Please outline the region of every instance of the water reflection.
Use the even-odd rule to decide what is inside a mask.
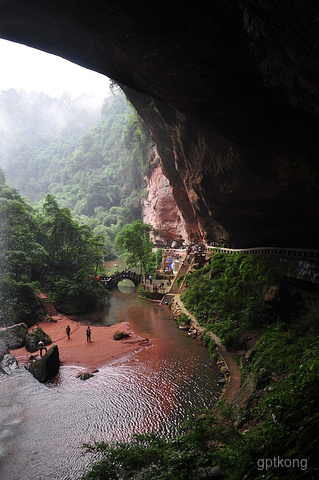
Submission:
[[[131,294],[135,291],[135,287],[134,283],[130,280],[126,279],[124,279],[118,283],[117,287],[122,293],[127,294]]]
[[[84,382],[76,378],[79,367],[62,367],[54,382],[44,385],[38,383],[29,373],[22,369],[11,377],[0,376],[1,431],[0,442],[0,478],[8,480],[37,479],[72,480],[78,478],[89,465],[92,457],[83,453],[82,443],[97,440],[115,440],[128,439],[132,433],[155,431],[172,436],[190,408],[199,413],[204,409],[212,407],[217,394],[217,374],[202,343],[189,337],[186,332],[177,328],[167,307],[137,298],[134,288],[124,287],[125,291],[114,289],[109,300],[105,303],[103,308],[82,319],[87,322],[107,325],[128,320],[131,328],[138,334],[152,339],[152,347],[103,367],[90,379]]]

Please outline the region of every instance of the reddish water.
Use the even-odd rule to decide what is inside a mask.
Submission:
[[[88,316],[90,321],[107,324],[128,321],[132,329],[141,336],[151,338],[153,342],[153,347],[104,367],[92,378],[84,382],[75,378],[78,368],[62,367],[56,382],[45,385],[40,384],[27,372],[23,370],[12,376],[0,376],[0,478],[8,480],[47,480],[75,480],[88,467],[92,459],[88,454],[83,454],[82,443],[97,440],[113,440],[128,439],[132,433],[155,430],[166,435],[173,435],[185,417],[188,409],[198,412],[213,405],[217,395],[217,371],[210,361],[206,350],[202,343],[189,337],[186,332],[177,328],[167,307],[160,307],[156,304],[136,298],[135,289],[124,287],[123,292],[114,289],[106,309]]]

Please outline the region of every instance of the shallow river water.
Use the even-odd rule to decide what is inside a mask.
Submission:
[[[178,329],[167,306],[163,306],[137,298],[134,288],[125,287],[120,290],[113,290],[107,308],[84,318],[85,322],[110,324],[126,321],[136,333],[152,340],[153,346],[104,366],[90,380],[82,381],[76,378],[79,367],[61,367],[59,374],[51,383],[40,384],[23,368],[11,376],[0,375],[0,480],[76,480],[86,471],[93,459],[92,454],[84,453],[83,443],[98,440],[112,441],[129,439],[132,433],[143,433],[155,430],[169,436],[174,434],[190,409],[198,413],[214,404],[219,390],[217,383],[218,372],[210,361],[206,349],[201,342],[188,336],[186,331]]]

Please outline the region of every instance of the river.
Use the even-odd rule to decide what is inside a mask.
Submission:
[[[177,327],[167,306],[163,306],[137,298],[134,287],[123,286],[112,291],[111,296],[106,308],[84,318],[85,322],[111,324],[127,320],[133,331],[142,336],[152,339],[153,346],[104,366],[95,376],[86,381],[77,380],[78,367],[62,366],[57,377],[50,383],[40,384],[23,368],[11,376],[0,375],[0,478],[6,480],[74,480],[80,477],[88,468],[93,459],[92,454],[84,453],[83,443],[98,440],[112,441],[129,439],[132,434],[154,431],[170,436],[174,434],[190,409],[198,413],[213,406],[219,391],[217,384],[218,372],[209,359],[207,350],[201,342],[188,336],[186,332]]]

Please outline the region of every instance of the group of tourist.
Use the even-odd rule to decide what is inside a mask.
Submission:
[[[186,246],[186,250],[188,254],[191,253],[204,253],[206,249],[206,245],[203,243],[197,243],[199,244],[190,245]]]
[[[91,329],[89,325],[86,330],[86,334],[87,342],[91,342]],[[70,335],[71,331],[69,324],[68,326],[67,324],[66,331],[68,339],[70,339]]]
[[[152,287],[153,292],[157,292],[159,288],[160,289],[164,289],[165,285],[164,281],[161,281],[159,285],[158,285],[155,283],[153,283],[153,279],[151,275],[149,277],[149,282]],[[165,284],[168,286],[171,284],[170,280]]]
[[[46,354],[47,352],[47,348],[43,341],[41,339],[38,343],[38,348],[40,352],[40,356],[42,359],[43,352],[44,350]],[[87,342],[91,342],[91,329],[89,325],[86,330],[86,336]],[[65,330],[67,335],[67,338],[70,339],[71,329],[69,325],[68,324]]]

